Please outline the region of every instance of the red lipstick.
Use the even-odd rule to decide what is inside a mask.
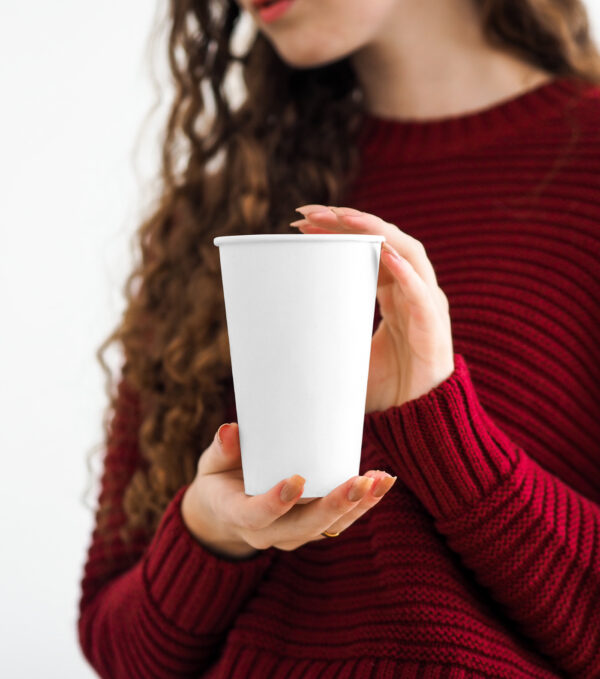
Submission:
[[[291,6],[295,0],[253,0],[253,4],[257,11],[261,20],[266,23],[271,23],[283,15]]]

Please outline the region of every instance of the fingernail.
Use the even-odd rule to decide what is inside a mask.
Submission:
[[[381,497],[390,490],[390,489],[394,484],[397,478],[396,476],[392,477],[388,477],[380,479],[377,484],[375,488],[373,489],[372,494],[375,497]]]
[[[384,251],[388,252],[388,253],[396,258],[400,257],[399,256],[395,249],[392,248],[386,241],[382,242],[382,247]]]
[[[222,433],[229,427],[231,423],[226,423],[221,425],[217,431],[217,439],[219,443],[220,446],[223,447]]]
[[[353,483],[348,494],[348,499],[351,501],[357,501],[361,499],[366,493],[372,485],[374,483],[374,479],[370,477],[358,477]]]
[[[329,210],[315,210],[315,211],[303,213],[306,217],[308,219],[318,217],[316,218],[322,217],[326,215],[332,215],[332,212]]]
[[[388,477],[392,477],[390,476],[392,475],[385,471],[377,469],[378,470],[370,470],[366,472],[363,476],[377,478],[378,473],[379,474],[383,474],[387,476]]]
[[[288,479],[287,480],[280,493],[280,497],[281,501],[286,503],[296,498],[301,493],[303,484],[305,483],[305,478],[300,475],[296,474]]]
[[[302,214],[318,211],[326,211],[326,206],[318,204],[307,204],[298,207],[298,208],[294,209]]]
[[[308,223],[306,219],[301,219],[290,223],[289,225],[292,226],[297,226],[304,225]]]

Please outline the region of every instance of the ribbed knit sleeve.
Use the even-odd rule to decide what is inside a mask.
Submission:
[[[138,542],[128,547],[118,538],[118,530],[126,520],[121,505],[124,490],[139,462],[137,439],[139,413],[135,403],[134,394],[121,383],[106,456],[99,503],[99,512],[110,506],[110,530],[101,536],[94,530],[81,585],[80,614],[78,623],[80,644],[85,656],[101,677],[113,679],[139,679],[151,677],[201,677],[216,659],[218,648],[245,602],[252,594],[272,561],[275,551],[272,547],[246,559],[230,560],[214,553],[196,540],[186,527],[181,514],[181,500],[186,487],[182,487],[170,502],[154,535],[147,545]]]
[[[486,413],[479,401],[464,356],[455,353],[455,370],[449,378],[422,397],[382,411],[374,411],[365,415],[365,437],[388,457],[394,471],[415,494],[435,519],[436,528],[445,538],[448,545],[501,605],[520,630],[534,642],[540,652],[548,656],[571,677],[591,679],[600,675],[600,507],[543,468],[505,435]]]

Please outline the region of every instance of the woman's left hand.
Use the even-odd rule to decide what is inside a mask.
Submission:
[[[386,240],[382,245],[381,260],[385,267],[380,267],[377,285],[377,298],[382,318],[372,340],[365,412],[384,410],[392,406],[399,406],[428,392],[450,376],[454,370],[453,350],[448,299],[438,285],[433,267],[421,242],[403,232],[396,226],[373,215],[350,208],[315,205],[306,205],[296,209],[306,218],[290,223],[305,233],[357,233],[383,235]]]

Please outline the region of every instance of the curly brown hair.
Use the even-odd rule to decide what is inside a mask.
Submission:
[[[199,454],[209,445],[226,412],[226,399],[233,385],[218,253],[212,239],[219,234],[289,233],[289,221],[295,207],[304,203],[337,204],[358,172],[357,138],[363,114],[363,97],[349,58],[317,68],[297,69],[285,64],[265,37],[258,31],[245,55],[234,54],[231,41],[241,14],[235,0],[170,0],[168,56],[176,92],[167,121],[162,153],[161,184],[158,201],[134,236],[141,255],[125,284],[126,308],[119,324],[98,349],[97,357],[105,373],[108,404],[103,420],[107,440],[116,403],[118,378],[139,396],[139,466],[130,480],[123,500],[128,522],[120,531],[127,542],[136,530],[153,533],[165,508],[178,489],[193,479]],[[477,0],[488,41],[511,49],[523,59],[559,76],[573,76],[585,82],[600,83],[600,55],[592,40],[585,8],[581,0]],[[247,92],[246,100],[236,108],[225,94],[223,84],[231,66],[240,69]],[[124,358],[120,377],[114,379],[103,355],[115,341],[121,344]],[[98,510],[98,529],[101,533],[108,525],[114,500],[109,494]],[[216,114],[208,116],[211,101]]]

